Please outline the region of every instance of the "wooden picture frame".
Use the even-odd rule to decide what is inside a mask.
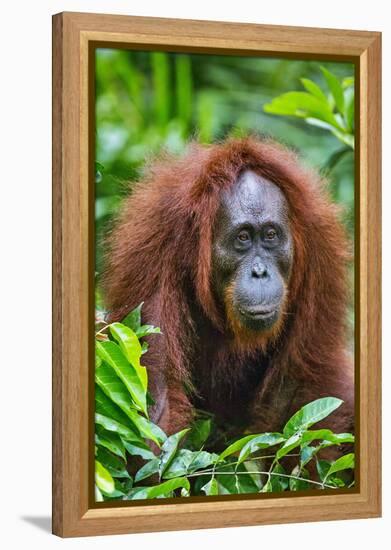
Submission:
[[[376,32],[304,28],[75,13],[60,13],[53,18],[53,339],[53,532],[62,537],[295,522],[376,517],[381,514],[380,353],[380,320],[381,140],[380,112],[381,74],[381,34]],[[92,190],[94,184],[91,167],[94,153],[89,135],[91,109],[89,102],[93,77],[91,59],[95,47],[123,45],[136,49],[156,47],[163,50],[296,57],[350,61],[356,65],[358,78],[356,85],[356,130],[359,143],[356,159],[356,176],[359,188],[359,200],[357,206],[359,236],[356,247],[359,304],[357,325],[359,329],[356,413],[359,425],[357,444],[359,482],[356,490],[346,493],[286,496],[266,495],[267,498],[233,500],[145,504],[125,507],[118,503],[114,506],[96,507],[91,498],[92,474],[89,456],[92,433],[93,397],[90,386],[94,344],[90,336],[93,320],[93,288],[90,277],[90,265],[94,252],[92,240],[93,218]]]

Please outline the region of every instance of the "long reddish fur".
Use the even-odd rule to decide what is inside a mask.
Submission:
[[[233,186],[241,170],[248,168],[275,183],[283,192],[289,204],[290,222],[294,245],[294,262],[287,295],[286,315],[278,337],[268,352],[269,364],[262,383],[254,395],[249,420],[249,429],[257,431],[279,429],[288,416],[304,403],[322,396],[333,395],[345,399],[345,404],[333,418],[333,428],[343,430],[352,429],[353,409],[353,382],[351,364],[345,352],[345,323],[347,292],[346,273],[349,251],[336,206],[329,200],[324,183],[317,174],[301,165],[293,152],[272,141],[250,137],[207,146],[191,144],[186,155],[179,159],[167,156],[152,164],[148,173],[125,202],[108,240],[106,270],[103,279],[104,297],[112,319],[119,319],[144,300],[143,320],[160,326],[164,336],[151,338],[151,349],[145,357],[152,386],[159,399],[161,383],[167,386],[166,404],[158,422],[170,433],[186,425],[192,415],[192,406],[183,386],[191,387],[192,371],[197,356],[204,347],[213,353],[213,364],[203,367],[219,400],[219,384],[230,378],[233,384],[239,385],[246,360],[256,354],[256,350],[232,346],[232,338],[224,314],[214,299],[211,282],[211,254],[214,222],[222,191]],[[201,334],[193,312],[195,302],[220,338],[214,353],[213,344]]]

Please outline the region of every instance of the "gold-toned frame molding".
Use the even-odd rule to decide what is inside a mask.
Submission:
[[[53,16],[53,445],[53,532],[62,537],[168,530],[205,528],[322,520],[375,517],[381,514],[380,340],[381,336],[380,290],[381,140],[381,34],[376,32],[274,26],[74,13],[63,13]],[[90,387],[92,357],[91,338],[93,292],[90,276],[93,248],[91,241],[93,217],[91,169],[92,147],[89,137],[89,86],[91,82],[91,44],[109,47],[151,48],[181,51],[316,58],[352,61],[356,65],[357,129],[356,177],[359,188],[357,209],[359,237],[356,249],[356,282],[359,299],[358,394],[356,411],[359,419],[358,464],[359,485],[356,492],[277,497],[218,501],[209,500],[128,506],[123,505],[95,507],[91,499],[90,451],[92,402]]]

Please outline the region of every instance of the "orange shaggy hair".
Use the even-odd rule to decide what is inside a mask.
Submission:
[[[191,144],[182,159],[166,157],[152,165],[148,173],[125,202],[108,241],[105,273],[103,279],[104,298],[112,319],[119,319],[144,300],[143,320],[160,326],[164,335],[151,340],[151,349],[145,357],[151,380],[164,372],[165,396],[164,414],[158,421],[169,431],[175,431],[187,423],[192,413],[192,403],[182,386],[191,386],[193,377],[211,380],[207,384],[219,400],[219,388],[229,379],[239,397],[231,403],[245,402],[250,429],[279,429],[289,414],[304,403],[325,395],[341,396],[347,403],[334,415],[337,428],[351,429],[353,414],[353,384],[350,365],[344,350],[347,290],[345,277],[349,250],[336,208],[328,198],[324,184],[314,172],[302,167],[293,152],[274,142],[250,137],[208,146]],[[213,294],[211,282],[211,256],[214,222],[222,191],[234,185],[242,169],[250,169],[277,185],[283,191],[289,206],[290,225],[294,245],[294,261],[285,304],[285,314],[280,321],[278,333],[273,332],[268,341],[263,337],[259,347],[244,337],[240,346],[232,348],[232,321],[228,304],[218,304]],[[240,397],[240,386],[245,375],[245,364],[250,359],[263,365],[264,375],[249,403],[247,394]],[[203,347],[209,351],[209,359],[201,360]]]

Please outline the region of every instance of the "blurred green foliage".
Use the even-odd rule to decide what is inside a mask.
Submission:
[[[116,49],[98,49],[96,53],[96,265],[98,273],[102,266],[102,238],[106,233],[123,196],[129,189],[128,184],[141,177],[146,162],[162,149],[180,154],[190,140],[195,139],[205,143],[254,132],[272,137],[297,150],[305,162],[321,171],[328,177],[332,199],[343,207],[343,218],[353,243],[354,233],[354,152],[353,148],[354,96],[353,80],[354,68],[353,64],[251,57],[181,54],[158,52],[129,51]]]

